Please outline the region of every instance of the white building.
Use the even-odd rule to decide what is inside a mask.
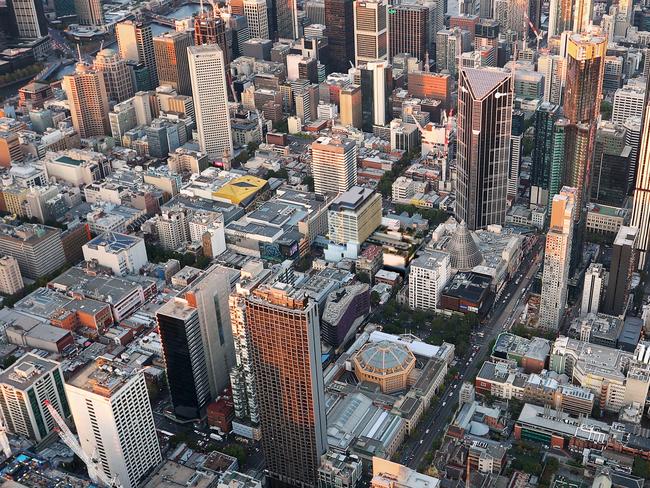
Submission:
[[[614,93],[611,121],[617,124],[623,124],[630,117],[642,117],[645,97],[645,86],[637,83],[630,83],[619,89]]]
[[[312,156],[312,172],[314,179],[314,188],[316,193],[323,194],[327,192],[339,193],[346,191],[357,183],[357,147],[355,142],[349,139],[337,137],[321,137],[311,144]]]
[[[8,295],[12,295],[23,289],[24,285],[17,259],[11,256],[2,256],[0,259],[0,293]]]
[[[198,139],[201,151],[207,153],[211,160],[233,157],[233,147],[225,71],[224,55],[220,47],[215,44],[188,47],[189,64],[195,110]]]
[[[544,75],[544,101],[560,105],[562,100],[562,92],[565,84],[566,68],[566,60],[563,56],[555,55],[543,55],[538,59],[537,71]]]
[[[116,276],[122,276],[126,274],[137,274],[148,262],[147,254],[144,239],[140,237],[112,232],[107,232],[84,244],[82,248],[85,262],[94,260],[101,266],[110,268]]]
[[[205,212],[197,211],[192,214],[188,220],[190,238],[192,242],[203,242],[204,252],[209,245],[209,255],[213,257],[217,256],[226,251],[225,235],[223,214],[216,212]]]
[[[270,39],[268,21],[267,4],[265,0],[244,0],[243,4],[244,14],[246,17],[248,22],[250,38],[255,38]]]
[[[328,213],[328,234],[331,241],[339,245],[352,244],[359,246],[372,234],[381,223],[382,213],[382,200],[380,194],[363,187],[355,186],[338,195],[331,203]]]
[[[432,251],[423,253],[412,261],[410,266],[408,292],[409,290],[409,306],[414,309],[431,310],[438,310],[438,306],[443,289],[449,279],[450,273],[450,258],[448,253],[439,251]]]
[[[600,263],[592,263],[586,271],[583,289],[581,307],[581,315],[586,315],[590,313],[598,313],[601,299],[604,292],[606,281],[607,283],[607,274],[602,264]]]
[[[169,250],[174,250],[178,249],[189,241],[189,226],[187,220],[187,213],[186,209],[178,207],[168,208],[162,210],[162,214],[150,220],[153,221],[156,229],[157,236],[162,247]]]
[[[385,0],[372,0],[364,2],[355,2],[353,9],[354,11],[355,60],[357,65],[364,62],[383,60],[388,59],[388,2]]]
[[[9,432],[26,437],[38,443],[51,433],[56,425],[44,403],[48,400],[63,417],[68,416],[68,404],[63,386],[63,374],[59,363],[28,353],[23,356],[15,363],[0,374],[0,408]]]
[[[563,187],[560,193],[553,198],[549,229],[547,235],[544,260],[544,267],[542,279],[542,288],[538,327],[556,331],[560,325],[566,305],[571,251],[573,232],[573,217],[576,193],[576,188]]]
[[[144,376],[142,372],[131,368],[118,361],[114,361],[101,357],[80,370],[78,374],[68,380],[65,388],[82,449],[89,456],[97,456],[98,466],[109,479],[117,478],[119,484],[125,488],[136,488],[144,477],[162,461],[160,449]]]

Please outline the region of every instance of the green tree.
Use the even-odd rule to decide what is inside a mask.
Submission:
[[[600,111],[603,119],[606,120],[610,120],[611,118],[613,106],[612,105],[609,101],[603,100],[600,105]]]
[[[645,460],[638,456],[636,456],[634,460],[632,474],[647,480],[650,479],[650,461]]]
[[[373,307],[379,306],[381,298],[378,292],[377,292],[373,290],[370,295],[370,302]]]
[[[235,444],[231,444],[222,449],[222,452],[226,454],[237,458],[240,468],[244,465],[247,457],[245,449],[241,445]]]
[[[314,191],[314,180],[313,176],[305,176],[302,181],[303,186],[304,185],[307,185],[309,191],[312,192]]]
[[[367,273],[363,271],[360,271],[356,273],[356,278],[359,282],[367,284],[370,284],[370,277]]]

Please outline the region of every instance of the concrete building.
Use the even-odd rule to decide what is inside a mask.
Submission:
[[[576,188],[564,187],[559,195],[554,196],[551,212],[549,231],[547,235],[542,282],[542,288],[538,327],[556,331],[560,327],[566,305],[573,234],[573,223],[576,201]]]
[[[119,54],[115,51],[111,49],[103,49],[96,54],[93,66],[94,69],[103,73],[108,99],[119,103],[133,96],[135,92],[133,82],[131,70],[127,64],[126,60],[120,58]]]
[[[460,74],[459,102],[457,136],[457,189],[456,214],[458,219],[465,221],[470,230],[479,229],[491,224],[501,224],[505,221],[508,179],[510,160],[510,146],[513,94],[513,79],[510,73],[502,70],[463,68]],[[490,119],[487,126],[483,114],[489,112],[498,114]],[[488,179],[481,176],[489,172],[492,176]],[[485,147],[483,151],[475,151],[479,147]]]
[[[67,417],[70,412],[63,384],[63,374],[60,364],[54,361],[42,358],[32,353],[27,353],[0,374],[0,409],[8,431],[14,434],[26,437],[33,441],[38,443],[48,436],[56,428],[56,424],[43,402],[49,401],[61,416]]]
[[[77,429],[81,446],[86,456],[96,456],[98,460],[98,468],[110,479],[117,478],[124,488],[137,488],[140,483],[162,460],[157,434],[144,376],[141,370],[136,370],[118,361],[100,357],[79,370],[79,372],[68,380],[65,387],[73,419]]]
[[[592,313],[598,313],[600,308],[601,299],[602,299],[607,281],[607,275],[602,263],[592,263],[586,271],[583,288],[581,306],[581,315],[586,315]]]
[[[148,262],[144,239],[133,235],[120,234],[115,232],[108,232],[97,237],[82,246],[85,261],[95,261],[101,266],[111,269],[116,276],[122,276],[126,274],[137,274]]]
[[[629,83],[623,87],[615,91],[613,101],[611,121],[617,124],[624,124],[629,117],[641,117],[643,113],[645,97],[645,85],[638,83]]]
[[[349,125],[358,129],[362,127],[362,112],[361,108],[362,98],[362,93],[360,85],[348,85],[340,89],[339,107],[340,115],[340,121],[342,125]]]
[[[176,173],[181,173],[186,172],[194,174],[198,174],[209,167],[209,162],[207,154],[199,151],[195,151],[184,147],[180,147],[170,154],[167,161],[170,171]]]
[[[312,172],[314,179],[314,188],[316,193],[323,194],[327,192],[338,193],[345,192],[355,185],[357,181],[357,146],[353,140],[336,137],[321,137],[311,144],[312,158]]]
[[[62,267],[66,261],[60,229],[37,224],[23,224],[16,226],[5,224],[0,224],[0,255],[11,256],[17,260],[22,276],[32,279],[37,279],[52,273]]]
[[[376,229],[381,224],[382,206],[381,195],[364,187],[354,186],[339,195],[331,202],[328,212],[328,234],[330,241],[339,244],[352,244],[359,247]]]
[[[142,63],[146,69],[148,81],[146,89],[153,90],[159,87],[153,42],[153,37],[151,25],[136,21],[126,20],[115,25],[115,32],[117,40],[119,53],[121,58],[136,63]]]
[[[207,153],[210,160],[220,160],[224,162],[224,168],[229,169],[229,159],[234,155],[233,150],[232,133],[228,105],[228,99],[225,72],[225,65],[224,54],[216,43],[211,45],[193,46],[188,48],[189,65],[195,109],[198,138],[201,151]]]
[[[347,342],[356,331],[370,311],[370,287],[366,283],[347,286],[331,292],[325,303],[321,320],[321,336],[323,341],[334,347],[338,347]]]
[[[80,25],[91,26],[104,26],[105,20],[101,0],[74,0],[74,11],[77,17],[77,20]]]
[[[627,308],[632,273],[636,270],[637,262],[637,257],[636,242],[639,230],[635,227],[622,226],[619,230],[614,241],[612,258],[609,273],[607,288],[602,306],[601,311],[606,314],[619,316],[624,314]]]
[[[353,455],[347,455],[328,450],[328,452],[321,457],[321,464],[318,473],[318,484],[319,488],[356,488],[361,481],[363,470],[362,464],[358,457]]]
[[[189,234],[190,242],[196,243],[199,242],[203,245],[203,255],[213,258],[225,252],[226,248],[224,224],[223,214],[216,212],[205,212],[195,211],[189,217],[187,221],[189,229]]]
[[[248,21],[249,30],[251,38],[271,39],[268,21],[267,3],[263,0],[243,0],[243,6],[244,14]]]
[[[439,307],[442,291],[447,283],[450,273],[450,259],[448,254],[440,251],[432,251],[421,254],[412,261],[410,266],[408,290],[409,292],[409,306],[414,309],[431,310],[437,311]]]
[[[23,289],[24,285],[18,262],[14,257],[6,255],[0,258],[0,293],[7,295],[12,295],[17,293]]]
[[[14,132],[2,131],[4,132],[0,132],[0,166],[8,168],[14,163],[22,162],[24,158],[18,134]]]
[[[193,46],[193,37],[191,31],[172,31],[163,34],[154,38],[153,41],[154,52],[158,78],[160,85],[170,85],[179,95],[192,96],[192,84],[190,76],[188,57],[188,47]]]
[[[650,251],[650,103],[647,103],[644,109],[644,114],[642,122],[643,127],[638,156],[638,163],[634,194],[634,201],[631,225],[639,229],[638,242],[639,256],[638,269],[645,269],[648,262],[648,254]]]
[[[155,217],[151,220],[155,226],[159,242],[164,249],[173,250],[179,249],[189,241],[189,226],[187,221],[188,217],[187,210],[180,207],[162,209],[161,215]]]
[[[64,76],[62,85],[67,97],[74,127],[82,138],[100,137],[110,133],[110,127],[108,119],[109,106],[108,101],[107,84],[104,72],[93,68],[87,64],[81,62],[76,65],[75,73]]]
[[[439,488],[441,485],[439,479],[420,473],[403,465],[376,456],[372,458],[372,472],[373,476],[370,483],[370,488],[380,488],[405,486],[406,487],[433,488]]]
[[[562,101],[562,94],[565,83],[566,71],[566,60],[563,56],[547,54],[539,57],[537,65],[537,69],[544,77],[544,91],[543,100],[554,105],[561,105]]]
[[[383,60],[387,60],[389,55],[388,26],[388,2],[385,0],[374,0],[366,2],[356,2],[353,9],[354,15],[354,27],[355,63],[357,66],[362,63]]]

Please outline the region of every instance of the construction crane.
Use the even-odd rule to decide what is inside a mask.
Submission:
[[[75,436],[70,430],[65,422],[58,412],[48,399],[44,403],[56,425],[56,430],[63,441],[86,465],[89,476],[94,483],[100,484],[108,488],[122,488],[117,478],[112,479],[107,476],[99,466],[99,462],[96,456],[89,456],[84,452]]]
[[[539,50],[540,44],[542,37],[543,39],[543,34],[537,29],[531,21],[526,13],[524,13],[524,16],[526,20],[529,27],[530,27],[534,34],[536,38],[536,48],[538,52]]]
[[[7,435],[7,427],[4,418],[0,415],[0,447],[5,457],[9,458],[12,456],[12,452]]]

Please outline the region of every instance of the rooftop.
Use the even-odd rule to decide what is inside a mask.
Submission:
[[[215,478],[213,475],[195,470],[177,463],[168,460],[160,468],[149,480],[142,488],[177,488],[181,487],[204,488],[210,488],[215,483]]]
[[[332,202],[330,206],[330,211],[356,210],[366,202],[371,197],[376,194],[373,190],[359,186],[353,186],[353,187],[337,196]]]
[[[134,369],[118,361],[114,361],[103,357],[99,357],[93,362],[91,362],[83,368],[75,375],[67,380],[68,385],[108,398],[119,391],[136,373]]]
[[[96,237],[84,245],[92,249],[103,248],[104,251],[112,254],[116,254],[129,249],[141,242],[143,242],[143,239],[134,235],[130,235],[113,232],[107,232],[97,237]]]
[[[387,375],[407,370],[415,361],[415,358],[411,351],[404,345],[393,342],[383,341],[379,342],[366,344],[357,354],[355,359],[359,366],[365,370],[377,374]]]
[[[12,366],[0,373],[0,383],[10,386],[23,391],[27,389],[46,374],[53,371],[60,366],[57,362],[45,359],[31,353],[27,353],[16,361]]]

